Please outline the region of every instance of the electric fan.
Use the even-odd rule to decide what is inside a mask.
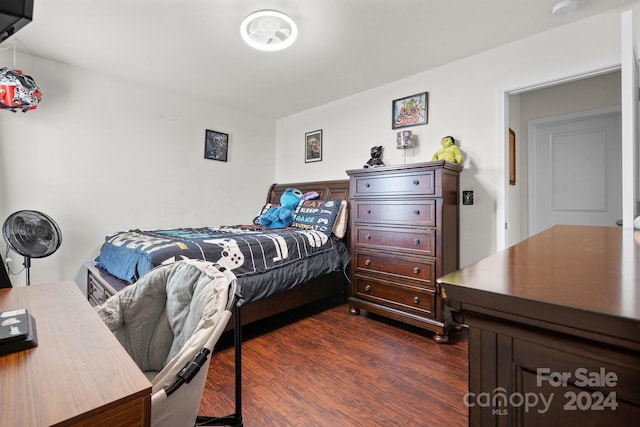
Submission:
[[[26,274],[26,285],[30,285],[30,263],[31,258],[41,258],[46,257],[54,253],[59,247],[61,243],[61,232],[55,221],[50,217],[42,212],[31,210],[21,210],[10,215],[5,222],[3,226],[3,235],[7,243],[12,250],[24,257],[24,263]]]

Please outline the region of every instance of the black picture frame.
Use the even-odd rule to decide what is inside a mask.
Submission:
[[[323,142],[322,129],[314,131],[305,133],[305,163],[316,162],[322,161],[322,146]]]
[[[424,125],[428,123],[428,91],[396,99],[392,101],[392,129],[402,128],[411,126]]]
[[[207,129],[205,132],[205,143],[204,158],[219,161],[227,162],[228,154],[229,134]]]

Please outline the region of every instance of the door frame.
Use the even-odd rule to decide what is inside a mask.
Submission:
[[[560,76],[554,79],[543,81],[534,81],[517,86],[498,89],[498,108],[497,133],[498,137],[497,152],[497,161],[496,224],[496,250],[500,251],[506,248],[508,236],[506,232],[510,219],[509,204],[507,199],[509,180],[508,160],[509,156],[509,96],[519,94],[601,75],[613,72],[621,71],[621,63],[585,71],[581,73],[565,76]],[[623,158],[625,154],[625,147],[623,143]]]

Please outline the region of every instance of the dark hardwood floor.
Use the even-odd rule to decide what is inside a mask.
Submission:
[[[467,426],[468,409],[462,401],[468,390],[468,331],[452,332],[449,344],[436,344],[428,332],[370,314],[349,315],[347,306],[321,304],[285,313],[243,328],[244,340],[242,350],[243,374],[242,413],[245,426]],[[231,336],[223,334],[213,355],[200,410],[200,414],[220,416],[234,413],[234,355]]]

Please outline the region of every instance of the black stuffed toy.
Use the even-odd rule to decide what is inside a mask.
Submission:
[[[372,146],[371,149],[370,154],[371,152],[371,157],[363,167],[365,168],[374,167],[384,166],[382,159],[383,146]]]

